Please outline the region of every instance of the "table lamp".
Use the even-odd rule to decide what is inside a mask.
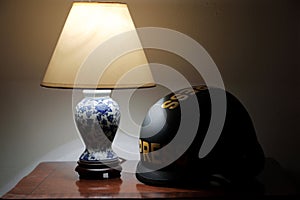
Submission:
[[[45,87],[67,89],[82,89],[85,96],[77,105],[75,109],[75,121],[79,132],[85,145],[85,150],[79,158],[78,164],[75,170],[78,172],[80,179],[98,179],[119,177],[121,169],[120,163],[120,159],[112,149],[111,145],[119,125],[120,117],[120,110],[118,105],[110,96],[112,89],[140,88],[155,86],[151,72],[144,52],[141,45],[133,22],[126,4],[122,3],[102,2],[74,2],[72,6],[61,33],[41,84],[41,86]],[[127,42],[139,44],[140,50],[130,52],[113,60],[107,65],[102,62],[117,51],[116,46],[126,45]],[[113,45],[108,50],[104,51],[99,55],[95,55],[97,49],[102,45],[106,46],[113,42],[108,43],[116,36],[129,31],[136,33],[131,35],[131,41],[116,41],[117,45]],[[133,70],[139,66],[144,66],[138,70]]]

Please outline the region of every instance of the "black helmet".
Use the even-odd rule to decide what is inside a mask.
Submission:
[[[258,142],[252,121],[248,113],[242,104],[233,95],[226,91],[220,89],[214,88],[209,89],[205,86],[194,86],[196,87],[183,89],[168,95],[158,101],[149,109],[148,113],[143,122],[140,134],[140,160],[137,167],[136,176],[138,180],[146,184],[161,186],[187,186],[196,182],[202,185],[207,184],[215,180],[222,182],[229,183],[237,181],[252,179],[263,169],[265,157],[262,148]],[[210,123],[216,123],[210,121],[212,110],[210,94],[212,91],[216,93],[224,91],[226,99],[226,112],[224,125],[219,138],[210,152],[202,158],[199,157],[199,152],[207,132]],[[197,121],[197,126],[195,132],[180,128],[183,112],[187,113],[187,117],[188,121]],[[180,133],[183,140],[190,137],[192,141],[185,143],[186,147],[182,147],[180,142],[175,143],[171,141]],[[189,119],[189,114],[198,108],[198,120],[192,115]],[[192,101],[193,98],[197,100],[195,105]]]

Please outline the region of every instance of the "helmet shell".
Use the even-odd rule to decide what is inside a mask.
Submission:
[[[204,158],[199,158],[199,152],[208,129],[211,118],[211,101],[209,91],[218,92],[224,91],[217,88],[208,88],[204,85],[199,85],[192,88],[183,89],[167,95],[156,102],[149,110],[142,124],[139,143],[140,147],[140,160],[137,167],[136,175],[137,179],[146,184],[164,186],[187,186],[191,184],[197,183],[201,185],[208,184],[217,177],[220,183],[224,182],[228,183],[252,179],[263,169],[265,157],[262,149],[257,139],[255,129],[251,119],[246,109],[236,97],[226,91],[226,113],[224,125],[220,136],[213,148]],[[184,121],[197,122],[196,134],[188,129],[179,129]],[[184,143],[185,138],[192,138],[190,142],[184,144],[171,142],[180,134],[183,138],[182,143]],[[198,115],[189,115],[189,113],[195,112],[197,109]],[[185,119],[181,116],[185,112]]]

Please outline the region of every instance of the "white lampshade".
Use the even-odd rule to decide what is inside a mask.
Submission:
[[[96,88],[104,89],[123,88],[150,87],[155,85],[153,79],[148,63],[126,4],[119,3],[74,2],[60,36],[41,85],[46,87],[65,88]],[[133,43],[140,49],[121,55],[116,58],[114,54],[118,48],[128,44],[128,42]],[[115,36],[129,31],[136,34],[131,34],[130,41],[113,40]],[[111,48],[105,52],[101,51],[101,44],[109,45],[111,44]],[[114,58],[110,63],[104,62],[106,58]],[[95,57],[95,52],[101,52],[101,54]],[[84,69],[88,65],[92,67],[89,69]],[[105,44],[108,40],[110,43]]]

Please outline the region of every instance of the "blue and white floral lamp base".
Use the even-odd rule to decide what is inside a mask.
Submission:
[[[122,169],[120,165],[120,160],[113,150],[111,145],[117,131],[120,119],[120,110],[118,104],[109,96],[111,91],[109,90],[84,90],[83,92],[85,96],[83,100],[78,103],[75,109],[75,120],[78,129],[85,144],[86,148],[80,157],[75,171],[78,172],[80,179],[99,179],[119,177]]]

